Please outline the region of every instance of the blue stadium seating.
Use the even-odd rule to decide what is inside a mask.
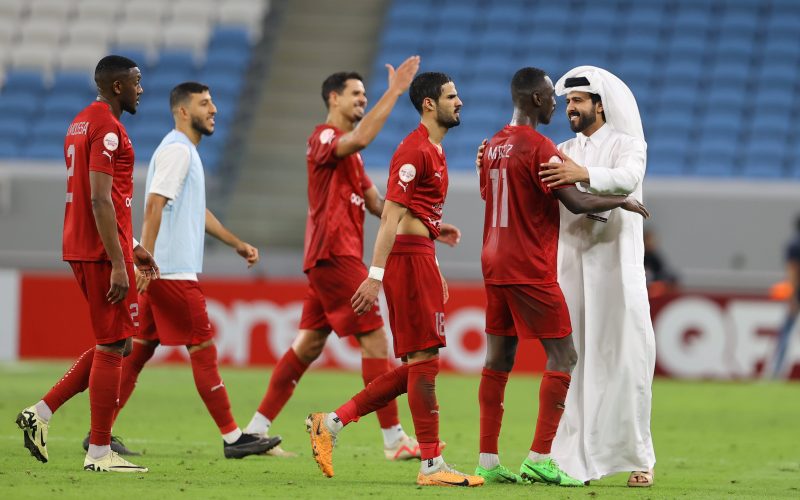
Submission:
[[[800,101],[795,98],[800,80],[800,45],[796,36],[800,20],[800,2],[789,0],[754,1],[740,0],[692,1],[574,0],[570,2],[519,0],[504,2],[435,2],[431,0],[394,0],[387,12],[381,41],[368,88],[372,102],[385,90],[385,74],[382,64],[390,54],[395,61],[428,46],[429,52],[423,54],[423,70],[445,70],[453,76],[464,104],[461,126],[451,132],[445,142],[450,168],[471,168],[477,141],[491,134],[508,119],[511,109],[507,85],[513,72],[525,65],[541,66],[555,79],[575,65],[594,64],[608,69],[625,80],[637,96],[649,146],[648,172],[652,175],[696,175],[718,177],[750,176],[800,178],[800,137],[789,127],[788,120],[800,110]],[[407,104],[400,103],[375,143],[363,153],[369,166],[385,166],[397,144],[419,119]],[[557,143],[573,136],[564,117],[562,99],[552,122],[541,130]],[[440,53],[429,48],[444,45],[448,50]]]
[[[211,26],[205,50],[192,39],[192,50],[174,48],[175,41],[170,42],[166,36],[162,43],[145,40],[135,46],[115,45],[118,33],[115,29],[104,42],[109,45],[108,53],[123,55],[136,61],[143,73],[142,83],[144,91],[136,116],[124,114],[122,119],[135,145],[139,161],[147,162],[161,138],[174,126],[168,103],[169,91],[178,83],[203,77],[213,82],[214,99],[222,104],[217,130],[207,149],[213,153],[204,162],[212,171],[229,135],[230,127],[242,89],[244,73],[250,60],[254,39],[250,32],[257,24],[241,16],[247,14],[245,10],[231,17],[210,8],[207,21]],[[97,96],[90,68],[80,71],[62,68],[74,68],[74,62],[65,64],[60,55],[73,41],[68,40],[53,49],[53,67],[42,65],[42,71],[22,70],[4,64],[15,59],[10,55],[23,44],[15,36],[4,50],[0,66],[0,75],[5,75],[0,82],[0,158],[60,159],[63,154],[64,131],[76,114]],[[15,21],[26,25],[41,22],[38,17],[23,8]],[[165,32],[173,28],[171,15],[157,21]],[[240,5],[253,8],[253,12],[263,13],[257,0]],[[122,27],[129,21],[135,25],[137,21],[128,19],[126,14],[115,21]],[[185,46],[186,40],[178,40],[177,46]],[[198,27],[207,22],[197,19]],[[77,4],[83,0],[69,0]],[[215,81],[210,75],[218,75]]]

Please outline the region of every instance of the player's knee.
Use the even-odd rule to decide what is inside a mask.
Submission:
[[[490,370],[505,372],[509,372],[513,369],[514,361],[514,353],[498,353],[493,355],[487,356],[484,367]]]
[[[382,329],[378,329],[368,333],[356,336],[361,347],[362,356],[366,358],[386,358],[388,355],[388,343],[385,335]]]
[[[98,344],[97,349],[101,351],[124,355],[125,350],[128,339],[123,339],[118,341],[110,343],[104,344]]]

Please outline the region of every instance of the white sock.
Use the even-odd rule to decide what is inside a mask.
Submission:
[[[420,473],[424,474],[429,474],[438,470],[444,463],[444,461],[441,455],[440,455],[432,459],[422,460],[421,461]]]
[[[110,445],[99,445],[89,444],[88,454],[91,458],[96,460],[105,456],[110,453],[111,449]]]
[[[271,425],[271,420],[266,417],[260,413],[256,412],[249,423],[244,431],[245,433],[252,434],[262,435],[267,434],[269,429]]]
[[[243,433],[241,429],[237,427],[234,431],[229,432],[222,435],[222,437],[225,443],[230,444],[234,443],[241,437]]]
[[[49,424],[49,421],[52,417],[53,413],[47,404],[42,400],[35,404],[35,408],[40,418]]]
[[[406,435],[401,425],[399,424],[388,428],[383,428],[381,429],[383,436],[384,442],[384,446],[388,447],[396,443],[400,439]]]
[[[500,464],[498,454],[484,453],[479,453],[479,463],[480,467],[488,470],[492,469]]]
[[[536,462],[544,460],[549,459],[551,455],[549,453],[547,454],[542,454],[532,451],[530,451],[528,455],[528,459],[532,461]]]
[[[336,435],[344,426],[338,416],[335,412],[330,412],[325,419],[325,423],[330,432]]]

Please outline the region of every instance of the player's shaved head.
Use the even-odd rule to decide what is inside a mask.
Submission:
[[[445,73],[435,72],[425,72],[417,75],[413,80],[409,89],[409,97],[416,110],[421,114],[424,99],[429,98],[434,101],[438,101],[442,94],[442,87],[447,83],[452,82],[452,78]]]
[[[130,59],[123,56],[114,55],[110,55],[101,59],[95,68],[94,79],[97,85],[100,90],[107,90],[113,85],[114,81],[121,80],[128,76],[131,69],[137,67],[137,63]]]
[[[532,94],[540,92],[546,88],[546,74],[543,70],[533,67],[524,67],[516,72],[513,77],[511,83],[511,95],[515,106],[522,107],[522,104],[530,100]]]
[[[190,99],[192,94],[199,94],[210,90],[207,85],[197,82],[184,82],[179,84],[172,89],[170,93],[170,109],[174,111],[176,107],[187,104]]]

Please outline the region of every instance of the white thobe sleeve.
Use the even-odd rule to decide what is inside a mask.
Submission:
[[[632,193],[642,181],[645,173],[646,163],[646,145],[644,141],[633,137],[625,137],[620,144],[617,159],[614,165],[604,166],[586,166],[590,180],[588,191],[593,194],[606,195],[626,195]]]
[[[170,200],[175,200],[182,188],[189,170],[191,158],[191,153],[187,145],[179,143],[175,143],[166,146],[159,151],[155,158],[154,165],[154,173],[148,193],[153,193],[161,195]]]

